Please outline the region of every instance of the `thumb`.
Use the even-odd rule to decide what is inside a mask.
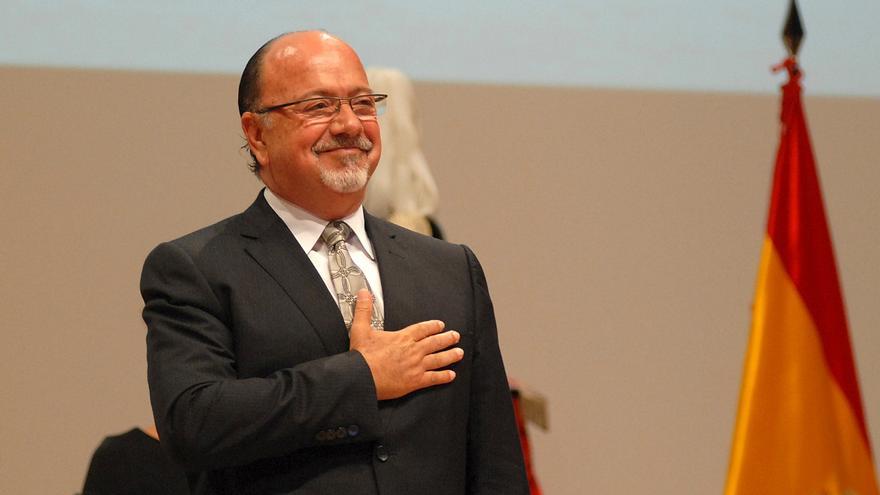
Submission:
[[[353,342],[368,332],[372,330],[371,324],[372,306],[372,296],[367,289],[362,289],[357,292],[357,299],[355,304],[352,323],[350,331],[350,340]]]

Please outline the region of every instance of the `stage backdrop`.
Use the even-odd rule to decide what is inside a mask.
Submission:
[[[472,245],[485,266],[493,295],[509,374],[548,395],[551,432],[533,432],[536,471],[547,494],[614,493],[706,494],[723,490],[777,139],[778,97],[769,95],[628,91],[492,85],[417,83],[427,154],[442,193],[438,218],[451,240]],[[0,70],[0,143],[4,164],[0,173],[0,222],[6,235],[0,246],[0,301],[4,340],[0,352],[0,492],[23,495],[70,494],[80,490],[90,455],[104,436],[151,423],[145,382],[144,329],[137,286],[143,257],[156,244],[244,209],[261,187],[245,168],[235,102],[237,76],[6,67]],[[812,97],[807,81],[806,106],[835,241],[872,441],[880,449],[880,311],[877,304],[880,270],[879,194],[880,103],[877,99]]]

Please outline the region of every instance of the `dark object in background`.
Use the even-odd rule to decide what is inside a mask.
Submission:
[[[87,474],[82,495],[189,495],[188,483],[184,471],[167,459],[157,440],[137,427],[125,433],[105,438],[94,453]]]

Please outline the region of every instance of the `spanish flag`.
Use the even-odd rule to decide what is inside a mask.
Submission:
[[[725,495],[879,495],[867,428],[850,343],[844,306],[812,150],[801,102],[800,73],[793,57],[784,62],[790,79],[783,87],[781,139],[777,156],[771,200],[754,301],[751,332],[745,364]]]

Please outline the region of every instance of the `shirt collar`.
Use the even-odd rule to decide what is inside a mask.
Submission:
[[[263,194],[267,202],[288,228],[301,246],[305,253],[319,249],[322,243],[320,237],[328,222],[312,214],[306,210],[276,195],[266,187]],[[338,220],[344,221],[352,230],[355,238],[348,242],[357,242],[370,259],[375,260],[372,244],[366,234],[363,206],[356,209],[352,214]]]

